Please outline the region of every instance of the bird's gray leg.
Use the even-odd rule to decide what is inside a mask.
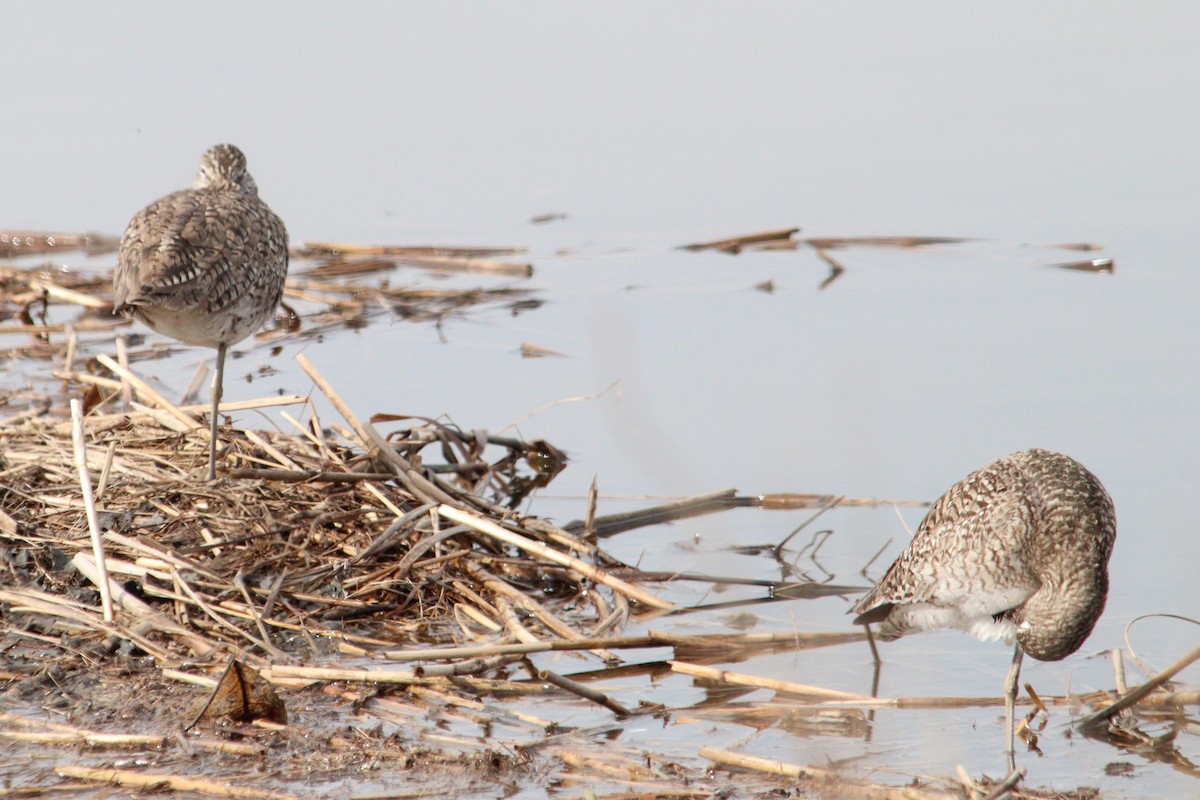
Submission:
[[[869,623],[863,625],[867,638],[868,644],[874,660],[875,665],[878,667],[882,662],[870,624]]]
[[[210,446],[208,476],[208,481],[216,481],[216,462],[218,419],[218,411],[223,391],[223,378],[224,366],[227,348],[226,344],[222,343],[218,345],[216,367],[212,385],[212,400],[210,420]]]
[[[1015,769],[1015,755],[1014,750],[1015,728],[1014,720],[1015,710],[1015,701],[1017,694],[1023,651],[1018,643],[1014,651],[1013,660],[1005,682],[1005,703],[1007,730],[1006,735],[1006,751],[1010,773]]]
[[[873,666],[873,675],[871,691],[871,697],[878,697],[882,663],[871,626],[867,623],[863,625],[874,661]],[[871,741],[873,724],[875,720],[875,708],[869,708],[866,715],[870,724],[867,729],[866,740]]]

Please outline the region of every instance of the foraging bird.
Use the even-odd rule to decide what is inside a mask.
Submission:
[[[1037,448],[998,459],[957,483],[932,506],[909,544],[875,587],[852,607],[856,624],[879,623],[879,637],[890,641],[911,632],[941,628],[960,628],[982,639],[1016,639],[1014,657],[1006,682],[1007,754],[1013,768],[1014,706],[1023,653],[1044,661],[1060,660],[1080,649],[1104,609],[1108,588],[1107,567],[1117,532],[1113,502],[1097,478],[1074,459]]]
[[[215,480],[218,409],[222,394],[224,363],[227,349],[256,331],[273,313],[280,301],[288,266],[287,232],[282,221],[258,196],[256,184],[247,170],[245,155],[234,145],[222,144],[206,150],[192,188],[172,193],[149,205],[132,218],[121,240],[118,264],[114,273],[115,311],[139,319],[158,332],[186,344],[217,348],[217,359],[212,391],[208,480]]]

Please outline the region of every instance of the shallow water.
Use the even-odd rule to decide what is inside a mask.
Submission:
[[[1049,696],[1113,686],[1107,650],[1124,645],[1124,627],[1143,613],[1195,614],[1200,605],[1191,504],[1198,467],[1194,227],[1200,216],[1199,101],[1191,7],[1015,4],[1000,10],[942,4],[850,10],[840,5],[703,5],[357,6],[331,17],[316,5],[170,9],[133,2],[118,12],[80,7],[69,22],[33,7],[8,10],[11,39],[0,56],[9,73],[33,75],[10,89],[0,228],[119,231],[145,202],[188,183],[201,150],[222,139],[242,145],[264,197],[286,220],[294,240],[529,246],[534,278],[453,277],[454,284],[532,288],[546,305],[517,317],[496,309],[449,319],[443,328],[382,320],[274,354],[261,347],[230,364],[231,377],[270,363],[278,374],[227,387],[229,398],[311,390],[291,358],[303,349],[359,413],[442,414],[468,428],[517,429],[569,451],[572,466],[526,508],[565,521],[582,516],[588,484],[597,478],[603,514],[662,498],[730,488],[930,501],[968,472],[1007,452],[1037,445],[1070,453],[1100,476],[1116,502],[1120,523],[1108,609],[1082,651],[1058,664],[1027,663],[1023,678]],[[858,758],[855,765],[948,775],[959,762],[974,774],[1003,772],[1001,708],[878,712],[869,739],[704,726],[631,726],[621,741],[687,758],[703,742],[807,764]],[[770,558],[730,554],[730,545],[778,542],[812,513],[739,510],[610,538],[608,550],[647,569],[680,568],[740,577],[779,577]],[[1186,796],[1197,791],[1193,777],[1066,732],[1067,708],[1055,707],[1038,756],[1020,756],[1031,786],[1098,786],[1114,797]],[[928,634],[884,646],[884,696],[998,696],[1009,652],[956,634]],[[922,517],[919,508],[833,510],[813,526],[834,531],[816,560],[797,565],[815,579],[866,587],[861,567],[890,540],[868,575],[877,577]],[[737,255],[676,251],[680,244],[787,225],[803,225],[805,235],[924,234],[981,238],[917,250],[858,248],[833,253],[848,271],[822,290],[828,270],[812,250]],[[867,693],[872,669],[865,646],[756,658],[734,669]],[[758,631],[847,630],[850,596],[752,606]],[[1200,640],[1194,625],[1158,620],[1135,625],[1129,639],[1151,666],[1162,668]],[[686,706],[701,695],[686,678],[605,688]],[[181,390],[206,352],[192,350],[139,370]],[[728,611],[698,612],[649,623],[694,632],[726,629]],[[1116,259],[1114,276],[1051,269],[1048,265],[1095,256]],[[682,584],[665,591],[682,602],[713,602],[703,586]],[[1091,255],[1046,246],[1081,240],[1105,246]],[[435,283],[425,271],[398,271],[392,283]],[[523,341],[566,356],[522,359]],[[1115,760],[1134,764],[1133,779],[1105,774]],[[533,226],[531,216],[565,211],[567,220]],[[11,364],[9,382],[45,365]],[[1194,735],[1179,742],[1193,762],[1200,750]]]

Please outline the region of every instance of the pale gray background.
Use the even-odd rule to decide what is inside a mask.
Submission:
[[[264,197],[285,218],[294,241],[527,245],[537,272],[531,282],[467,278],[466,283],[533,287],[549,304],[517,319],[496,311],[448,323],[444,345],[431,327],[384,322],[304,348],[360,413],[446,414],[464,426],[497,429],[555,400],[598,392],[618,380],[621,391],[524,418],[522,433],[547,438],[573,455],[573,466],[529,510],[571,519],[594,474],[605,496],[686,495],[734,485],[745,492],[799,491],[928,500],[991,458],[1032,445],[1064,450],[1094,469],[1113,494],[1121,517],[1109,610],[1082,652],[1064,663],[1029,667],[1026,677],[1047,694],[1112,686],[1106,660],[1086,657],[1123,643],[1123,626],[1140,613],[1197,611],[1195,501],[1200,445],[1196,422],[1196,223],[1200,217],[1198,13],[1192,4],[521,3],[353,4],[290,3],[3,5],[4,158],[0,160],[0,228],[119,231],[141,205],[190,182],[201,150],[222,140],[243,146]],[[675,566],[770,577],[770,563],[727,555],[725,544],[778,540],[804,516],[741,511],[611,542],[612,550],[647,567]],[[999,727],[991,710],[881,716],[872,745],[882,762],[947,774],[958,761],[977,771],[999,772]],[[886,648],[885,695],[996,694],[1008,659],[1003,648],[948,634],[909,639]],[[913,253],[862,249],[839,253],[850,272],[820,293],[825,268],[810,251],[731,256],[673,251],[687,242],[793,224],[811,235],[928,234],[984,237],[987,241]],[[1194,791],[1195,784],[1105,746],[1063,738],[1059,727],[1043,759],[1025,758],[1033,785],[1100,785],[1116,796]],[[892,510],[832,513],[822,562],[840,581],[867,585],[855,572],[890,537],[894,556],[905,535]],[[869,673],[865,649],[849,648],[811,658],[753,661],[746,670],[865,692]],[[763,629],[845,629],[846,598],[766,607]],[[861,754],[862,743],[817,739],[743,742],[737,729],[723,743],[802,763]],[[1160,667],[1200,639],[1193,626],[1157,622],[1133,629],[1134,642]],[[246,373],[268,360],[281,375],[227,392],[310,391],[288,348],[277,359],[258,349],[230,368]],[[1115,277],[1045,269],[1079,254],[1024,245],[1093,240],[1118,261]],[[144,368],[180,392],[204,350]],[[567,359],[521,360],[516,350],[524,340],[569,354]],[[1104,763],[1127,758],[1143,780],[1106,778]],[[686,754],[696,746],[659,730],[652,744]],[[571,214],[566,222],[534,227],[529,217],[554,210]],[[402,272],[393,282],[428,282],[422,272]],[[770,296],[751,287],[770,278],[778,289]],[[112,257],[71,264],[104,269]]]

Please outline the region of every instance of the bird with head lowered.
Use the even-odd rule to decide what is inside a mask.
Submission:
[[[1088,637],[1105,606],[1108,589],[1108,564],[1117,533],[1113,503],[1098,478],[1072,458],[1058,453],[1035,449],[1003,457],[964,478],[934,503],[908,545],[874,588],[851,608],[857,624],[877,623],[880,639],[893,640],[911,632],[945,628],[964,630],[982,639],[1016,639],[1013,661],[1006,682],[1007,754],[1013,768],[1014,707],[1022,657],[1025,653],[1041,661],[1057,661],[1077,651]]]

